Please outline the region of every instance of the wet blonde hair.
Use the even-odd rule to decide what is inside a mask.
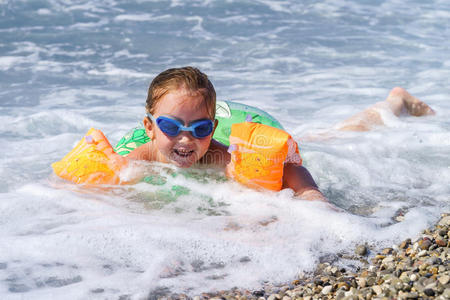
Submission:
[[[153,114],[156,106],[165,95],[172,91],[175,91],[181,88],[184,88],[193,93],[199,93],[203,96],[205,104],[212,120],[215,118],[216,102],[216,93],[214,87],[208,78],[206,74],[202,73],[199,69],[188,66],[186,67],[168,69],[162,72],[154,78],[150,85],[146,102],[146,108],[147,112]]]

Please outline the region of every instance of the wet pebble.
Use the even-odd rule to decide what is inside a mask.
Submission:
[[[366,246],[364,245],[358,245],[355,250],[355,253],[360,256],[365,256],[368,252],[368,250]]]

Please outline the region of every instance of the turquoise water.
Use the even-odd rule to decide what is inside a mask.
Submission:
[[[118,298],[123,294],[135,299],[146,297],[157,288],[192,294],[237,286],[256,289],[265,281],[280,282],[292,280],[299,272],[311,270],[324,255],[353,251],[354,244],[367,242],[375,248],[393,244],[398,239],[416,235],[449,209],[450,153],[449,113],[450,75],[450,4],[444,1],[327,1],[215,1],[61,1],[57,0],[19,1],[0,0],[0,136],[4,147],[0,161],[0,296],[7,299],[90,298]],[[65,155],[90,127],[100,128],[113,144],[144,117],[144,105],[148,83],[164,68],[194,65],[209,75],[221,100],[232,100],[262,108],[278,119],[299,143],[305,164],[330,201],[345,211],[336,212],[321,204],[293,200],[291,191],[263,194],[225,180],[218,170],[203,170],[198,174],[170,175],[178,172],[169,166],[141,165],[149,173],[162,174],[167,180],[161,185],[139,184],[128,187],[86,190],[61,181],[53,176],[50,164]],[[421,118],[384,116],[386,125],[367,133],[332,133],[334,139],[314,139],[349,116],[384,98],[394,86],[402,86],[437,110],[437,116]],[[173,186],[189,187],[188,193],[171,190]],[[398,214],[404,214],[403,222],[393,221]]]

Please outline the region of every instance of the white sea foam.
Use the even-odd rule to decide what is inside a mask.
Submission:
[[[119,15],[114,18],[115,21],[132,21],[139,22],[148,21],[152,21],[154,17],[152,14],[143,14],[135,15],[126,14],[122,15]]]
[[[106,63],[102,68],[102,70],[91,70],[87,73],[91,75],[102,76],[120,77],[141,78],[149,78],[151,74],[139,72],[127,69],[119,68],[113,65],[114,64]]]
[[[24,60],[23,59],[22,57],[14,56],[2,56],[4,57],[0,57],[0,68],[2,71],[6,71],[10,69],[11,67],[20,62]]]
[[[237,193],[242,187],[211,184],[215,191],[208,195],[216,201],[223,201],[228,215],[206,216],[192,208],[203,204],[201,197],[191,196],[180,199],[177,211],[167,208],[159,212],[144,209],[128,211],[123,202],[100,196],[90,199],[89,194],[76,195],[62,190],[54,190],[34,184],[19,189],[9,200],[3,199],[2,204],[8,203],[2,229],[8,235],[7,244],[16,250],[14,254],[7,252],[0,257],[6,261],[12,261],[10,273],[18,276],[16,283],[30,287],[29,295],[42,292],[35,287],[39,280],[51,287],[51,278],[64,287],[74,281],[78,287],[86,291],[98,288],[104,289],[104,296],[115,295],[119,280],[128,279],[127,289],[120,292],[130,292],[134,295],[142,295],[146,285],[150,288],[165,286],[177,291],[193,288],[191,292],[198,293],[204,289],[204,282],[211,282],[215,288],[230,288],[237,285],[257,288],[262,280],[284,281],[294,277],[299,270],[310,270],[320,256],[346,249],[352,245],[365,241],[387,245],[416,232],[434,219],[423,219],[422,215],[414,210],[407,214],[405,220],[387,231],[377,229],[378,224],[390,220],[389,211],[373,220],[331,211],[322,204],[291,200],[291,193],[270,194],[266,195],[252,191]],[[28,274],[20,274],[26,266],[30,269]],[[327,215],[327,223],[323,222],[322,216],[325,211]],[[233,201],[227,200],[231,190]],[[196,191],[196,184],[191,184],[192,191]],[[103,279],[99,274],[111,274]],[[97,278],[95,284],[88,279]],[[33,202],[25,201],[33,197]],[[201,191],[206,190],[203,183]],[[36,243],[40,245],[37,252]]]
[[[45,8],[40,8],[42,9],[38,9],[36,12],[40,15],[50,15],[52,14],[51,10]]]
[[[107,19],[103,18],[97,22],[93,22],[79,23],[74,24],[70,26],[70,29],[74,29],[91,30],[95,27],[99,27],[107,25],[109,22]]]
[[[170,20],[174,17],[170,15],[162,15],[142,14],[132,14],[134,15],[128,14],[124,14],[122,15],[118,15],[113,19],[117,22],[127,21],[140,22],[153,21],[151,22],[160,21],[166,21]]]

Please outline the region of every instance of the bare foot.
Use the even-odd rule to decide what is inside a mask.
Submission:
[[[400,98],[403,102],[404,107],[410,115],[414,116],[418,116],[435,115],[435,111],[428,105],[424,102],[408,93],[405,89],[399,87],[395,87],[390,93],[386,101],[393,103],[393,102],[397,102]]]
[[[413,98],[417,100],[417,103],[416,101],[412,102],[406,102],[405,105],[410,115],[417,116],[435,115],[435,111],[424,102],[416,98]]]

